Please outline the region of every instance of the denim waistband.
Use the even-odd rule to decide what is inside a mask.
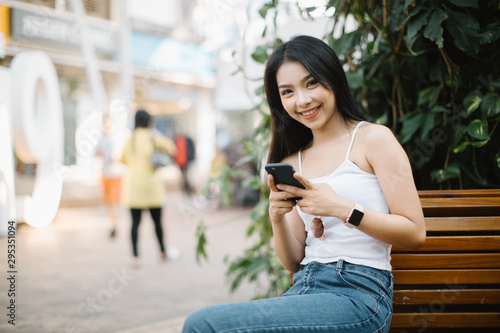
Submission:
[[[322,263],[314,261],[309,263],[305,265],[301,265],[301,270],[305,267],[313,265],[322,266],[333,266],[339,272],[346,270],[353,270],[365,272],[375,276],[384,281],[390,282],[392,278],[392,275],[390,271],[383,270],[371,267],[365,265],[355,264],[350,263],[342,259],[338,260],[339,261],[328,263]]]

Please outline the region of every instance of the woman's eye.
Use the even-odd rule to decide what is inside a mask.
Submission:
[[[284,96],[291,93],[291,90],[290,90],[286,89],[288,90],[283,90],[281,91],[281,95]]]
[[[308,82],[307,86],[310,87],[314,86],[318,84],[318,81],[314,80],[312,80]]]

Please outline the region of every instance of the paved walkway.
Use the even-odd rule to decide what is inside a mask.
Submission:
[[[26,225],[19,225],[16,237],[16,326],[8,324],[7,307],[9,302],[7,272],[7,237],[0,237],[1,258],[0,285],[0,332],[56,332],[109,332],[128,333],[151,332],[179,332],[186,315],[203,306],[218,303],[249,300],[257,293],[254,286],[245,285],[232,295],[229,291],[229,285],[225,277],[226,265],[222,259],[228,254],[231,259],[242,254],[251,242],[244,236],[250,220],[249,215],[250,209],[229,208],[217,210],[210,209],[202,203],[186,199],[179,191],[170,188],[164,218],[164,225],[167,244],[173,257],[166,262],[161,261],[152,221],[146,213],[140,226],[139,247],[141,262],[138,268],[131,267],[130,220],[127,210],[121,209],[117,236],[113,240],[108,237],[109,230],[106,210],[93,195],[99,195],[98,183],[87,182],[78,184],[66,184],[63,201],[55,221],[46,228],[36,229]],[[200,264],[195,261],[195,231],[200,219],[207,225],[209,263]],[[75,196],[86,194],[75,201]]]

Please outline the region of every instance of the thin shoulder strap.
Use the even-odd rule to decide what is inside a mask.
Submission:
[[[302,167],[301,154],[301,150],[299,150],[298,153],[299,170],[299,173],[302,174]]]
[[[346,156],[346,160],[348,160],[352,147],[354,140],[356,132],[360,125],[366,121],[362,121],[358,123],[358,124],[355,128],[352,134],[351,140],[350,142]]]

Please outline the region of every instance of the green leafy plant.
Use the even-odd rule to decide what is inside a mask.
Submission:
[[[347,65],[347,74],[359,106],[371,120],[391,127],[410,157],[418,189],[499,187],[498,159],[500,144],[499,135],[496,129],[500,120],[500,73],[497,59],[499,55],[498,40],[500,36],[499,1],[456,0],[386,1],[381,3],[370,1],[330,1],[328,5],[336,8],[334,20],[340,23],[339,17],[351,16],[358,25],[354,31],[336,38],[331,35],[325,36]]]
[[[335,9],[331,17],[332,27],[323,38],[336,52],[344,65],[351,89],[359,107],[371,121],[385,125],[392,129],[408,154],[418,189],[500,187],[500,135],[496,130],[500,120],[500,47],[500,1],[456,0],[385,0],[381,1],[329,0],[323,10]],[[268,290],[258,297],[279,295],[289,287],[289,275],[281,266],[271,246],[272,232],[268,215],[268,191],[266,181],[250,174],[247,183],[260,191],[260,200],[251,215],[251,225],[247,232],[248,237],[257,235],[257,242],[240,257],[228,263],[227,276],[232,279],[231,290],[236,289],[245,278],[255,282],[260,274],[264,274],[270,281]],[[257,167],[262,165],[268,143],[270,122],[268,109],[264,101],[253,110],[263,117],[252,141],[246,142],[246,161],[253,161]],[[272,49],[282,41],[277,37],[276,28],[279,0],[273,0],[264,4],[259,14],[269,22],[262,34],[268,42],[257,47],[251,58],[258,62],[264,63]],[[298,4],[293,8],[299,8],[303,16],[309,19],[317,7],[301,8]],[[257,92],[262,96],[262,87]],[[354,27],[347,26],[354,21]]]

